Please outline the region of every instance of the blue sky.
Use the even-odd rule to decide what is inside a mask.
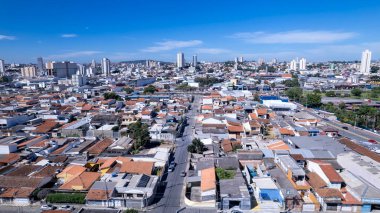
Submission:
[[[259,1],[195,0],[189,1],[167,0],[156,1],[140,0],[111,0],[107,1],[87,0],[2,0],[0,10],[0,58],[9,63],[13,62],[22,63],[35,62],[37,57],[41,56],[48,60],[70,60],[78,62],[88,62],[92,59],[98,60],[103,57],[107,57],[114,61],[142,59],[154,59],[174,62],[176,52],[181,51],[185,53],[185,58],[189,59],[194,54],[198,55],[199,60],[216,61],[233,60],[234,57],[243,56],[248,60],[256,60],[260,58],[269,59],[289,60],[296,57],[305,57],[310,61],[347,60],[359,60],[362,51],[367,48],[371,50],[374,59],[380,59],[380,1],[371,0],[345,1],[331,0],[307,1],[295,0],[291,1],[273,0]]]

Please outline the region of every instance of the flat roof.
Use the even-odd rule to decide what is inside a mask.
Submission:
[[[223,179],[219,181],[220,187],[220,192],[222,198],[224,196],[222,195],[226,195],[230,198],[243,198],[250,197],[247,186],[243,177],[240,171],[237,171],[236,174],[233,179]]]
[[[330,137],[326,136],[300,136],[298,137],[289,137],[288,140],[289,143],[298,148],[313,150],[326,150],[331,152],[335,156],[346,151],[348,149],[346,147],[334,139]]]
[[[377,188],[380,189],[380,163],[366,156],[361,155],[351,151],[352,152],[343,153],[337,156],[337,162],[348,171],[349,171],[360,177],[364,179]]]

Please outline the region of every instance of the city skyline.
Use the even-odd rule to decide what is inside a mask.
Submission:
[[[106,57],[113,61],[148,59],[176,62],[176,52],[183,52],[189,62],[192,55],[198,55],[199,60],[212,61],[227,61],[241,56],[248,60],[257,60],[262,57],[266,60],[277,58],[281,61],[304,57],[311,61],[348,60],[360,60],[362,51],[370,49],[376,61],[380,54],[380,33],[373,22],[380,19],[380,14],[376,13],[380,8],[380,2],[366,1],[358,5],[356,1],[347,1],[343,4],[325,1],[314,3],[298,1],[293,2],[294,11],[283,9],[289,6],[289,2],[257,2],[243,1],[233,5],[232,11],[230,2],[219,2],[213,1],[203,2],[197,1],[184,7],[168,3],[157,4],[153,2],[130,2],[118,1],[108,5],[101,2],[78,1],[65,1],[65,4],[53,3],[46,1],[17,3],[5,0],[0,11],[0,18],[8,21],[0,22],[0,57],[8,63],[34,63],[39,56],[45,60],[87,62],[94,58],[99,59]],[[45,11],[24,19],[16,14],[39,10]],[[68,17],[59,12],[67,10],[80,11],[82,13],[71,13]],[[10,8],[17,8],[18,13],[14,13]]]

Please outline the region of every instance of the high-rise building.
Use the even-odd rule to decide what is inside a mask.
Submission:
[[[86,84],[87,84],[87,77],[85,75],[77,74],[76,75],[72,75],[72,85],[80,87]]]
[[[196,67],[198,62],[197,61],[197,55],[193,55],[192,66],[195,67]]]
[[[361,61],[360,69],[360,73],[364,74],[365,75],[369,75],[370,71],[371,57],[371,50],[370,52],[367,48],[367,50],[363,51]]]
[[[235,57],[234,61],[236,62],[234,63],[238,63],[238,57]]]
[[[96,68],[96,62],[94,58],[91,63],[91,66],[93,69]]]
[[[78,69],[77,73],[81,75],[85,75],[86,73],[86,69],[85,65],[79,64],[77,64],[78,68]]]
[[[4,60],[0,59],[0,76],[3,76],[5,73],[5,64]]]
[[[103,75],[108,76],[110,75],[110,60],[106,58],[103,58],[101,62],[102,67],[102,71]]]
[[[38,58],[37,59],[37,68],[40,75],[44,73],[45,69],[43,61],[43,59],[44,58],[40,57]]]
[[[305,58],[301,58],[299,62],[299,69],[302,70],[306,70],[306,59]]]
[[[244,59],[243,57],[239,57],[239,62],[242,63],[243,63]]]
[[[28,66],[21,68],[21,74],[23,77],[32,78],[30,77],[35,77],[36,75],[36,67],[32,66]]]
[[[91,66],[87,68],[86,71],[86,76],[91,77],[93,74],[94,76],[95,70],[94,72],[94,68],[92,68]]]
[[[185,60],[184,57],[184,53],[180,52],[178,53],[177,54],[177,67],[180,68],[184,67]]]
[[[54,62],[50,62],[46,63],[46,69],[49,75],[55,76],[59,78],[70,78],[77,72],[78,68],[76,63],[67,61],[59,62],[58,62],[52,61]]]
[[[297,70],[297,61],[293,59],[290,63],[290,70]]]

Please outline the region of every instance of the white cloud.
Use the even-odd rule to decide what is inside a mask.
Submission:
[[[186,41],[170,40],[171,41],[157,42],[156,43],[155,42],[156,46],[152,46],[141,50],[141,51],[146,52],[155,52],[166,51],[181,48],[191,47],[199,45],[203,43],[201,40],[190,40]]]
[[[80,57],[86,56],[90,56],[102,53],[101,51],[78,51],[74,52],[70,52],[59,54],[58,54],[47,56],[45,58],[50,60],[51,59],[64,59]]]
[[[226,49],[216,48],[200,48],[196,50],[197,53],[210,54],[219,54],[226,53],[230,52],[230,51]]]
[[[265,44],[273,44],[277,43],[279,44],[302,43],[330,43],[349,39],[354,37],[358,34],[351,32],[345,32],[323,31],[305,31],[300,30],[296,31],[287,31],[274,33],[258,32],[250,32],[236,33],[229,37],[239,39],[252,43]]]
[[[0,40],[14,40],[17,38],[14,36],[4,35],[0,35]]]
[[[64,38],[74,38],[79,36],[76,34],[62,34],[61,37]]]

